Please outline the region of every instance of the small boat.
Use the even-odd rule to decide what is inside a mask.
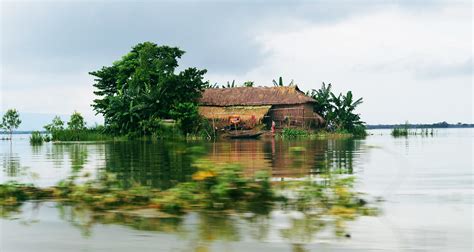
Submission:
[[[230,132],[225,136],[233,139],[255,139],[259,137],[264,133],[260,131],[259,132],[253,131],[236,131],[234,132]]]

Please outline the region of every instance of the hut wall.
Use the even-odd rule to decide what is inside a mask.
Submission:
[[[277,128],[292,127],[302,127],[307,128],[314,127],[318,125],[318,121],[313,111],[312,103],[307,103],[305,104],[283,105],[273,105],[269,112],[268,117],[267,123],[271,123],[271,121],[275,121]]]

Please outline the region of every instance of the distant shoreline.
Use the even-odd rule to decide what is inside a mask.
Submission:
[[[440,122],[442,123],[424,124],[386,124],[370,125],[366,125],[367,129],[389,129],[405,127],[407,126],[409,128],[416,129],[435,128],[439,129],[440,128],[474,128],[474,124],[461,123],[455,124],[450,124],[446,122]]]

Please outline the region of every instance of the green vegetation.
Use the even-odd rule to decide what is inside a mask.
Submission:
[[[253,176],[245,176],[240,166],[233,164],[216,164],[205,160],[201,160],[195,163],[197,170],[192,176],[190,181],[177,184],[176,186],[163,191],[145,186],[137,185],[124,188],[114,175],[104,172],[97,180],[93,180],[80,184],[76,183],[77,177],[72,177],[61,182],[55,187],[39,188],[32,185],[13,182],[9,182],[0,185],[0,206],[14,206],[28,200],[46,199],[57,200],[96,211],[151,209],[161,212],[179,214],[199,210],[233,212],[245,212],[268,213],[277,204],[287,208],[310,214],[329,215],[344,219],[351,219],[358,215],[366,215],[376,210],[366,206],[366,201],[361,199],[360,194],[353,191],[353,178],[339,178],[334,175],[326,176],[324,182],[303,181],[293,182],[278,182],[273,186],[265,172],[257,173]]]
[[[2,119],[2,123],[0,124],[0,128],[1,128],[8,132],[10,136],[10,140],[12,140],[12,136],[13,130],[18,128],[21,123],[20,117],[18,111],[15,109],[10,109],[3,115]]]
[[[331,132],[348,133],[357,137],[366,135],[366,128],[364,122],[361,121],[360,116],[353,111],[363,102],[361,98],[354,100],[351,90],[344,95],[342,93],[336,96],[331,90],[331,84],[326,85],[323,81],[322,87],[318,90],[313,89],[311,92],[307,92],[307,94],[317,101],[314,105],[314,111],[320,115],[326,120],[325,125],[325,129]]]
[[[50,140],[55,141],[95,141],[112,140],[115,138],[111,135],[106,133],[104,126],[98,126],[87,128],[85,121],[82,115],[75,111],[71,116],[69,122],[67,122],[68,127],[64,128],[65,123],[61,119],[59,116],[55,116],[51,123],[44,126],[44,129],[51,135]]]
[[[408,127],[404,127],[400,128],[396,127],[397,128],[393,128],[391,134],[392,136],[397,137],[403,136],[407,136],[409,135],[409,131]]]
[[[37,131],[33,131],[31,134],[30,139],[30,144],[33,145],[42,145],[46,140],[46,142],[50,140],[49,137],[45,136],[42,135],[41,132]]]
[[[294,81],[292,79],[291,82],[286,85],[284,84],[283,79],[281,76],[278,79],[278,83],[274,78],[272,81],[274,85],[274,86],[278,87],[279,86],[290,86],[294,85]]]
[[[97,90],[93,93],[100,97],[94,100],[93,107],[96,112],[104,116],[106,132],[116,135],[129,135],[139,136],[156,134],[155,130],[156,122],[161,119],[173,119],[183,122],[188,119],[179,117],[182,113],[172,113],[177,110],[182,111],[183,106],[192,110],[190,106],[181,104],[188,103],[196,105],[201,93],[208,83],[203,81],[203,76],[207,71],[194,68],[189,68],[175,74],[175,70],[178,66],[178,60],[185,52],[176,47],[160,46],[150,42],[145,42],[134,46],[131,52],[114,62],[112,66],[104,66],[102,69],[89,73],[96,77],[94,86]],[[180,124],[188,132],[190,126]],[[194,111],[187,111],[183,114],[188,115]]]
[[[311,133],[303,129],[291,128],[284,128],[281,133],[282,138],[290,138],[305,137],[310,135]]]
[[[392,129],[391,134],[392,136],[397,137],[406,137],[410,135],[414,135],[414,136],[418,135],[423,136],[432,136],[434,135],[434,131],[433,127],[430,131],[428,128],[422,129],[421,128],[419,133],[415,128],[414,130],[410,130],[410,125],[407,121],[402,127],[396,127]]]

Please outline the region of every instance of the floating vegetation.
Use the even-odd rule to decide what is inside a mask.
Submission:
[[[307,218],[320,220],[325,219],[335,224],[336,235],[344,235],[345,221],[352,220],[359,216],[376,214],[377,210],[361,197],[364,196],[354,190],[354,177],[342,177],[330,174],[322,176],[319,181],[297,181],[271,182],[267,174],[263,172],[258,172],[253,176],[245,176],[240,166],[233,164],[218,164],[205,160],[200,160],[194,163],[197,170],[192,176],[191,181],[180,183],[168,190],[161,190],[139,185],[134,185],[125,189],[112,173],[102,173],[97,180],[91,180],[81,184],[77,182],[78,177],[72,177],[59,183],[55,187],[41,188],[28,184],[10,182],[0,185],[0,202],[1,216],[8,216],[9,211],[17,211],[22,202],[33,200],[49,200],[80,209],[84,209],[101,216],[114,214],[115,218],[129,219],[134,217],[153,218],[177,218],[183,214],[195,211],[227,215],[233,213],[250,213],[266,215],[274,210],[295,211],[302,213]]]

